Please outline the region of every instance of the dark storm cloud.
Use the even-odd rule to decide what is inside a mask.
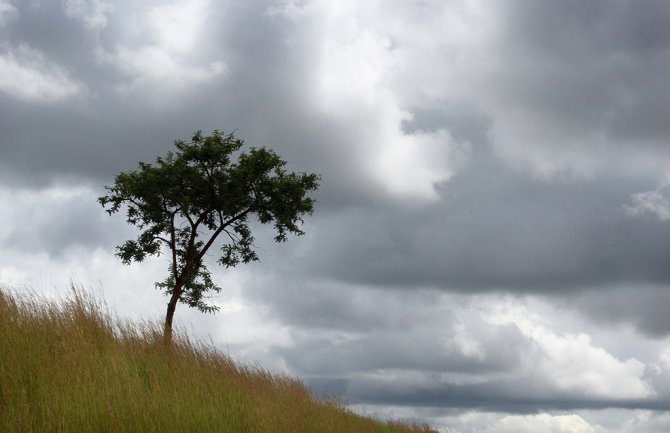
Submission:
[[[670,404],[667,399],[628,399],[585,397],[568,393],[548,391],[541,379],[531,382],[520,383],[516,380],[502,380],[468,385],[452,384],[442,381],[436,376],[430,384],[413,385],[409,383],[405,386],[396,382],[391,387],[382,380],[367,380],[358,378],[349,382],[347,389],[352,398],[377,404],[419,406],[428,407],[474,408],[490,411],[499,411],[519,413],[534,413],[553,410],[597,409],[616,408],[643,410],[656,410],[665,411],[670,410]]]
[[[121,69],[115,61],[105,60],[104,55],[112,56],[127,43],[132,49],[151,43],[151,38],[143,33],[129,40],[125,33],[137,34],[126,27],[132,19],[128,5],[119,4],[108,25],[99,32],[87,29],[83,23],[67,15],[61,2],[49,2],[36,8],[25,2],[19,9],[19,19],[11,20],[7,25],[12,35],[11,46],[25,46],[47,53],[49,62],[65,66],[73,79],[81,82],[85,89],[84,94],[74,96],[70,100],[41,105],[2,95],[2,127],[5,133],[1,144],[5,169],[24,181],[37,178],[45,182],[63,175],[108,181],[114,173],[135,167],[139,160],[151,161],[154,157],[167,151],[175,139],[188,137],[197,129],[236,128],[234,119],[227,119],[216,102],[225,91],[218,80],[208,86],[195,86],[176,101],[166,101],[164,106],[151,105],[152,90],[150,83],[131,92],[119,91],[120,87],[132,85],[133,75]],[[223,46],[217,42],[222,35],[218,31],[199,46],[199,55],[205,58],[216,58],[223,55]],[[110,50],[102,55],[99,50]],[[221,18],[220,14],[211,19]]]
[[[582,311],[591,318],[607,325],[631,325],[646,335],[655,338],[662,338],[670,334],[670,294],[667,286],[648,286],[631,284],[620,287],[612,287],[607,289],[607,296],[603,296],[601,292],[595,291],[587,291],[574,298],[568,298],[564,301],[572,307]]]
[[[270,306],[274,317],[297,330],[290,346],[272,348],[272,357],[281,359],[317,393],[344,398],[349,402],[398,406],[460,408],[527,413],[552,410],[596,409],[611,408],[665,410],[669,407],[667,391],[668,375],[662,374],[651,364],[643,371],[640,361],[615,358],[596,344],[583,340],[578,336],[547,328],[536,335],[512,323],[495,325],[472,310],[475,305],[486,309],[486,298],[474,299],[471,304],[456,296],[434,291],[393,291],[312,281],[304,286],[296,284],[296,280],[271,278],[270,281],[282,281],[280,290],[261,281],[251,289],[252,297]],[[628,345],[622,355],[653,359]],[[579,381],[576,375],[584,379],[578,390],[562,381]],[[612,381],[621,381],[615,392],[603,391],[603,386],[611,387]],[[584,351],[584,360],[571,360],[572,355]],[[630,398],[631,393],[640,394],[639,398]],[[653,392],[643,391],[648,385]]]
[[[519,54],[508,63],[508,71],[512,72],[518,67],[519,74],[515,77],[505,76],[514,86],[508,89],[513,106],[544,108],[547,115],[554,114],[597,127],[601,125],[611,132],[613,140],[622,136],[635,139],[663,139],[669,132],[667,118],[660,114],[670,108],[670,97],[660,87],[668,84],[666,71],[670,60],[670,29],[665,25],[670,17],[670,9],[665,1],[637,3],[626,1],[598,1],[592,2],[566,1],[535,2],[523,0],[511,0],[497,5],[506,40],[500,41],[506,52]]]
[[[98,64],[94,54],[99,42],[97,37],[85,27],[84,23],[78,21],[68,15],[63,1],[41,2],[28,1],[13,2],[16,9],[15,16],[7,21],[0,29],[3,35],[4,50],[23,45],[47,54],[50,61],[62,65],[79,79],[87,83],[91,83],[96,92],[104,89],[104,84],[112,80],[121,78],[113,68],[105,68]]]
[[[126,42],[132,49],[152,42],[150,37],[128,39],[122,32],[130,32],[123,23],[130,19],[122,13],[131,9],[126,5],[119,5],[106,27],[95,34],[65,13],[60,3],[53,2],[43,7],[20,7],[17,19],[9,21],[7,30],[12,34],[11,47],[27,44],[33,49],[47,52],[49,62],[66,66],[73,80],[80,81],[86,90],[85,94],[73,96],[70,100],[40,105],[2,94],[0,124],[4,135],[0,142],[5,182],[46,182],[63,175],[108,183],[116,172],[135,168],[138,160],[151,161],[171,148],[174,139],[188,139],[195,130],[234,129],[253,146],[267,145],[276,149],[297,169],[322,172],[329,180],[322,190],[351,195],[359,173],[347,170],[349,152],[341,143],[356,141],[351,132],[313,112],[310,90],[315,79],[312,60],[318,48],[306,33],[311,29],[267,15],[263,2],[248,2],[209,9],[207,20],[212,29],[198,46],[198,60],[222,59],[228,67],[224,74],[208,83],[193,86],[172,100],[151,104],[157,90],[150,83],[127,92],[119,92],[119,86],[132,86],[133,77],[118,68],[114,61],[101,60],[99,50],[108,50],[107,55],[112,55]],[[285,40],[296,37],[297,42],[289,45]]]
[[[140,46],[152,41],[145,33],[129,32],[123,15],[133,10],[127,4],[119,3],[104,28],[94,31],[67,14],[60,2],[16,4],[18,18],[8,20],[2,28],[13,47],[24,44],[47,54],[50,61],[64,66],[98,98],[88,98],[78,110],[66,103],[28,116],[8,100],[3,103],[7,129],[16,131],[3,145],[26,150],[15,154],[14,160],[21,163],[30,150],[33,170],[67,171],[92,176],[101,172],[102,160],[91,170],[89,161],[97,155],[124,159],[107,168],[109,173],[150,157],[169,146],[171,139],[187,136],[193,129],[220,126],[238,129],[244,135],[265,144],[275,138],[301,166],[331,158],[322,152],[331,148],[336,166],[325,171],[342,172],[346,163],[338,145],[308,145],[320,140],[335,144],[351,140],[345,131],[310,114],[310,89],[314,79],[312,68],[319,53],[314,36],[318,35],[317,21],[292,22],[267,13],[263,2],[250,2],[209,10],[208,22],[208,35],[198,46],[198,59],[223,59],[228,65],[227,74],[204,88],[193,88],[178,106],[153,114],[143,102],[147,89],[120,96],[114,92],[117,86],[131,79],[111,63],[100,60],[96,50],[100,48],[112,54],[119,45]],[[634,6],[627,2],[542,2],[509,1],[496,6],[502,39],[496,43],[518,54],[505,65],[510,74],[495,77],[514,107],[529,109],[544,107],[547,114],[570,118],[574,122],[608,122],[608,130],[614,135],[634,133],[634,137],[666,135],[668,98],[663,89],[668,30],[663,24],[669,12],[664,2],[647,2]],[[54,136],[53,125],[90,125],[98,134],[73,133],[67,126]],[[56,157],[49,148],[70,154],[81,150],[78,166]],[[39,130],[51,130],[51,147],[39,145],[47,141],[28,125],[46,125]],[[578,70],[556,70],[557,85],[551,84],[551,69],[561,64],[570,64]],[[535,66],[528,70],[515,61],[530,58]],[[621,75],[620,80],[598,74],[603,71]],[[418,119],[426,107],[416,106]],[[458,130],[460,122],[450,122],[451,129]],[[480,98],[485,101],[492,96],[483,93]],[[589,63],[596,68],[589,77]]]
[[[663,177],[670,157],[666,143],[670,97],[665,89],[669,86],[667,70],[670,66],[669,33],[666,25],[669,9],[665,2],[596,1],[592,2],[535,2],[511,0],[476,8],[475,19],[462,15],[470,26],[481,24],[480,36],[462,41],[457,37],[454,46],[446,45],[462,54],[460,62],[441,64],[446,80],[457,80],[460,85],[434,84],[443,100],[467,101],[478,107],[491,121],[490,140],[497,154],[513,167],[527,169],[539,177],[550,180],[557,178],[586,178],[618,172],[659,179]]]
[[[483,154],[443,188],[444,202],[431,207],[397,211],[382,207],[355,207],[327,215],[317,215],[310,221],[314,250],[299,262],[313,273],[327,276],[333,280],[376,285],[380,287],[435,287],[450,290],[473,292],[493,290],[544,293],[572,291],[620,282],[641,283],[670,283],[670,275],[665,264],[670,258],[667,247],[670,236],[670,225],[651,216],[638,217],[627,214],[624,207],[633,192],[650,187],[648,182],[635,182],[616,176],[580,183],[547,184],[510,171]]]
[[[389,330],[355,334],[352,338],[335,338],[313,331],[313,336],[300,339],[299,343],[289,350],[277,350],[276,354],[283,357],[290,366],[308,377],[350,377],[354,375],[383,371],[396,372],[413,372],[419,380],[430,374],[483,375],[512,372],[522,355],[532,348],[532,344],[521,336],[517,329],[510,327],[502,327],[486,336],[482,343],[492,356],[482,357],[475,353],[469,353],[454,343],[454,323],[447,318],[433,323],[440,323],[442,327],[435,326],[431,328],[409,327],[403,330],[393,331]],[[412,318],[418,317],[411,313]]]

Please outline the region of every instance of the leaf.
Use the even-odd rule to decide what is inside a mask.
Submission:
[[[200,130],[193,134],[190,142],[179,140],[174,141],[176,150],[156,159],[154,164],[139,162],[137,170],[119,173],[113,185],[105,187],[107,194],[98,198],[98,202],[111,215],[125,208],[126,222],[140,230],[137,239],[128,240],[118,247],[116,255],[126,264],[141,262],[148,256],[157,256],[164,252],[171,258],[167,279],[154,285],[169,296],[177,296],[178,301],[204,312],[216,312],[218,307],[205,303],[206,293],[217,293],[222,289],[214,283],[204,260],[214,244],[218,242],[221,255],[216,262],[225,267],[231,267],[259,260],[253,243],[254,239],[249,224],[249,218],[254,217],[262,224],[272,223],[276,233],[274,239],[278,242],[286,241],[289,234],[302,235],[303,215],[313,213],[315,200],[307,195],[318,188],[320,179],[318,174],[297,173],[285,171],[286,162],[270,149],[251,147],[248,152],[241,151],[245,141],[215,129],[211,135],[205,137]]]

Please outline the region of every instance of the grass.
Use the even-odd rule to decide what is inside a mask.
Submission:
[[[60,301],[48,301],[35,295],[21,296],[0,289],[0,433],[77,432],[113,433],[126,432],[308,433],[427,433],[436,432],[427,426],[401,423],[385,423],[355,414],[339,403],[314,397],[296,378],[270,373],[259,368],[239,365],[215,348],[178,334],[172,347],[161,344],[160,325],[153,323],[124,323],[113,320],[103,304],[75,290],[70,298]]]

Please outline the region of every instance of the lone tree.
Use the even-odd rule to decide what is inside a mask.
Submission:
[[[276,232],[275,241],[284,242],[289,234],[302,235],[303,214],[312,214],[315,201],[306,194],[318,188],[320,177],[316,174],[288,172],[284,169],[286,162],[270,149],[253,147],[247,152],[238,152],[245,143],[233,135],[214,130],[211,136],[203,136],[199,130],[189,142],[175,140],[176,151],[157,158],[155,164],[140,162],[138,170],[119,173],[116,177],[114,185],[106,188],[107,194],[97,199],[110,215],[125,208],[127,222],[142,230],[136,240],[129,240],[117,247],[117,256],[126,264],[143,261],[149,255],[159,256],[162,251],[169,251],[171,257],[167,279],[154,285],[169,296],[164,326],[164,337],[167,343],[172,340],[172,323],[177,302],[182,302],[203,312],[215,312],[219,307],[205,303],[207,291],[220,292],[204,262],[205,257],[218,240],[220,251],[219,264],[226,267],[258,260],[249,223],[250,217],[255,216],[261,224],[272,223]]]

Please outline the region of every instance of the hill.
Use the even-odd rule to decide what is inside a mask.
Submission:
[[[340,403],[317,398],[297,379],[238,364],[212,346],[193,341],[186,335],[178,335],[172,348],[162,344],[160,326],[150,323],[127,323],[112,319],[106,307],[90,297],[75,290],[70,298],[62,301],[48,301],[37,296],[22,296],[0,289],[0,431],[5,433],[72,432],[240,433],[348,433],[430,433],[435,431],[426,426],[397,423],[384,423],[353,413]]]

